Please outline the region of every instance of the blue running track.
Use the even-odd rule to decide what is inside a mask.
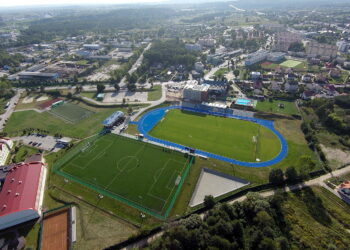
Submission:
[[[176,148],[180,150],[188,150],[188,147],[175,143],[153,137],[148,134],[156,125],[160,121],[164,118],[168,110],[175,109],[181,109],[187,111],[201,113],[211,115],[244,120],[257,123],[269,129],[279,138],[281,145],[281,150],[279,154],[273,159],[268,161],[262,162],[244,162],[225,157],[207,152],[196,149],[196,154],[197,154],[223,161],[233,164],[248,167],[267,167],[276,164],[280,162],[287,156],[288,152],[288,145],[286,141],[282,135],[275,129],[273,121],[264,120],[250,117],[246,117],[220,113],[179,106],[170,106],[152,110],[143,115],[137,123],[138,130],[140,134],[143,134],[145,138],[151,141],[161,144],[168,147],[172,147]]]

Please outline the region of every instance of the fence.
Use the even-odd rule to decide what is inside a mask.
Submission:
[[[76,177],[61,171],[60,170],[64,165],[72,159],[83,150],[103,135],[103,133],[95,136],[88,139],[66,154],[63,158],[56,162],[53,168],[54,173],[60,175],[69,180],[73,181],[89,188],[98,193],[114,199],[128,205],[129,206],[162,220],[164,220],[168,217],[175,202],[180,192],[184,182],[189,172],[191,165],[193,164],[194,156],[188,154],[188,162],[182,174],[181,179],[173,196],[164,214],[162,214],[162,211],[156,211],[140,205],[135,202],[121,196],[117,194],[88,183]],[[135,140],[135,139],[127,137],[122,137],[128,140]],[[159,146],[147,144],[154,147],[160,148]]]

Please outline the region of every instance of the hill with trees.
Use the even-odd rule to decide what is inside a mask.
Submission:
[[[350,226],[350,215],[346,210],[350,208],[345,203],[339,204],[329,200],[329,192],[320,188],[306,188],[290,194],[276,194],[270,198],[263,198],[256,193],[249,193],[245,201],[232,204],[217,204],[205,214],[203,220],[198,214],[170,225],[162,237],[151,244],[148,249],[218,249],[222,250],[229,249],[340,249],[346,249],[350,245],[350,240],[346,231]]]

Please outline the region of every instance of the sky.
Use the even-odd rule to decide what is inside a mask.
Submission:
[[[158,2],[163,2],[166,0],[0,0],[0,7],[17,6],[23,6],[44,5],[65,5],[70,4],[68,5],[77,4],[118,4],[133,3],[137,3]]]

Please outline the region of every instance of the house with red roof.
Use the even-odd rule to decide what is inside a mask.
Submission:
[[[32,161],[30,162],[24,162],[13,165],[8,172],[4,181],[0,192],[0,231],[6,229],[31,221],[36,220],[42,215],[42,206],[44,195],[45,184],[47,171],[43,161]]]

